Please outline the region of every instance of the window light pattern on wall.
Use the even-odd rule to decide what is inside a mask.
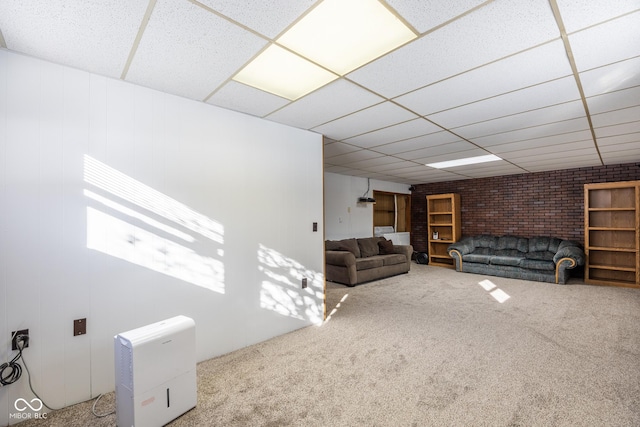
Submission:
[[[168,196],[85,154],[84,161],[84,179],[87,186],[83,193],[87,198],[87,248],[92,249],[137,265],[221,294],[225,294],[223,257],[224,229],[223,225]]]
[[[334,80],[416,38],[416,34],[378,0],[324,0],[285,33],[236,75],[234,80],[289,99],[294,100]],[[305,72],[291,68],[292,64]]]

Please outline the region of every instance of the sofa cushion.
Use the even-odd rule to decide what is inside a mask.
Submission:
[[[386,254],[394,254],[394,248],[393,241],[387,239],[383,237],[378,243],[379,249],[379,253],[383,255]]]
[[[559,246],[562,241],[561,239],[550,237],[533,237],[528,239],[529,249],[528,247],[528,252],[549,251],[555,253],[558,249]]]
[[[516,250],[520,252],[528,252],[528,239],[514,236],[502,236],[498,238],[496,244],[495,249],[499,251],[504,250]]]
[[[381,267],[383,266],[383,257],[375,257],[360,258],[356,259],[356,270],[364,270]]]
[[[383,262],[383,266],[400,264],[408,262],[407,261],[407,257],[403,254],[389,254],[391,255],[387,255],[381,256]]]
[[[524,258],[520,252],[516,250],[512,250],[521,255],[505,254],[503,253],[508,251],[496,251],[498,252],[502,252],[503,254],[497,254],[491,257],[490,264],[495,265],[519,266],[520,262]]]
[[[327,240],[325,243],[325,250],[346,251],[352,252],[356,258],[360,258],[360,251],[359,247],[355,238],[349,238],[351,239],[336,240],[338,241]]]
[[[497,236],[485,235],[473,236],[473,245],[477,249],[473,251],[476,252],[478,248],[489,248],[494,249],[496,245],[498,238]]]
[[[489,264],[491,259],[493,255],[489,254],[480,254],[473,252],[475,253],[467,254],[462,256],[463,261],[467,262],[476,263]]]
[[[554,252],[546,251],[532,251],[534,252],[529,252],[525,254],[525,258],[533,260],[535,260],[553,261],[553,259],[555,254]]]
[[[555,271],[555,265],[553,261],[538,260],[532,259],[525,259],[520,260],[520,266],[521,268],[537,270]]]
[[[374,256],[379,254],[379,248],[378,243],[381,238],[379,237],[371,237],[367,238],[362,238],[356,239],[360,250],[360,256],[363,258]]]

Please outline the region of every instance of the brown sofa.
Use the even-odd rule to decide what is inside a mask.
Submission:
[[[326,280],[340,283],[350,286],[399,274],[409,272],[413,250],[412,245],[393,245],[392,241],[388,240],[383,237],[370,237],[366,238],[353,238],[334,241],[326,240],[325,246]]]

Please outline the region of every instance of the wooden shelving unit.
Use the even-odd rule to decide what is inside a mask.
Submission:
[[[640,253],[639,249],[640,221],[640,181],[610,183],[584,184],[585,197],[585,251],[587,258],[585,273],[585,283],[596,284],[640,288]]]
[[[428,249],[429,260],[429,264],[438,266],[453,267],[454,263],[453,259],[448,255],[447,249],[450,244],[459,240],[461,236],[460,199],[459,194],[451,193],[447,194],[432,195],[426,196],[427,200]],[[438,233],[438,238],[434,238],[434,233]]]
[[[373,193],[376,203],[373,208],[373,227],[380,226],[393,226],[396,232],[411,232],[411,195],[379,191],[374,191]]]

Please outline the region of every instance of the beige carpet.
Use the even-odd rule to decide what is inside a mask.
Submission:
[[[460,273],[447,269],[413,264],[411,273],[351,288],[329,283],[327,293],[328,312],[340,305],[323,327],[310,327],[198,364],[198,406],[175,421],[170,426],[636,426],[640,425],[640,290],[591,286],[574,279],[567,286]],[[115,426],[115,415],[99,419],[91,414],[92,401],[50,413],[46,423],[27,422],[22,425],[81,426]],[[113,410],[113,393],[99,401],[98,412]],[[486,291],[479,283],[487,279],[497,287]],[[493,295],[508,299],[500,304]]]

